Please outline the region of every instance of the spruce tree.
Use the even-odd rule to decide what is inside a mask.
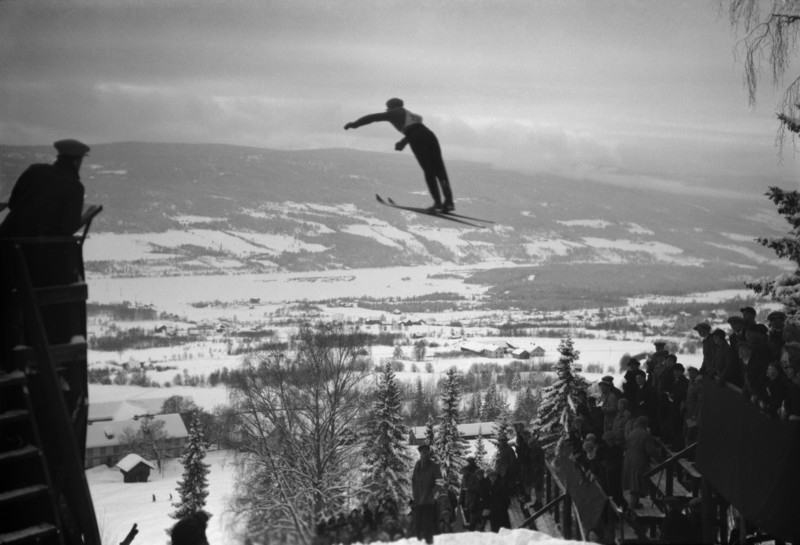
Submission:
[[[482,434],[482,430],[479,426],[478,433],[475,445],[475,451],[474,455],[476,462],[477,466],[481,468],[487,469],[486,459],[487,453],[485,443]]]
[[[522,395],[518,396],[516,401],[516,405],[514,413],[514,420],[529,423],[535,418],[537,410],[538,402],[530,384],[527,384]]]
[[[472,394],[472,402],[470,408],[469,416],[472,421],[477,421],[481,420],[481,395],[477,391]]]
[[[425,426],[425,443],[431,447],[431,460],[436,461],[438,460],[436,449],[435,422],[433,415],[429,414]]]
[[[497,437],[495,441],[495,445],[499,445],[502,441],[508,442],[514,433],[509,422],[507,412],[501,415],[497,424]],[[495,451],[495,455],[492,464],[493,467],[497,467],[497,458],[500,452],[499,448]]]
[[[425,420],[425,415],[426,399],[422,383],[421,377],[417,377],[416,389],[411,405],[411,415],[412,421],[416,424],[423,424]]]
[[[516,371],[513,377],[511,385],[511,390],[519,392],[522,388],[522,382],[521,375],[519,371]]]
[[[486,390],[482,407],[482,420],[487,422],[496,420],[499,418],[501,410],[498,404],[496,385],[493,381]]]
[[[443,478],[448,488],[457,494],[460,488],[461,472],[465,462],[465,458],[469,447],[466,440],[459,434],[461,393],[458,374],[455,367],[451,367],[446,374],[444,389],[442,396],[442,408],[439,427],[436,437],[436,450]]]
[[[391,362],[386,362],[379,381],[371,416],[366,429],[363,455],[364,459],[362,487],[362,495],[365,502],[391,497],[400,505],[404,505],[409,497],[410,487],[409,475],[411,464],[411,456],[406,448],[409,430],[403,423],[401,414],[402,400]]]
[[[577,392],[588,387],[586,380],[579,374],[573,372],[573,366],[579,357],[579,352],[574,349],[572,340],[569,336],[561,341],[558,350],[561,355],[556,367],[557,379],[552,385],[543,389],[536,420],[534,425],[539,434],[541,445],[549,456],[554,456],[560,448],[561,444],[567,435],[571,424],[575,416],[574,407],[577,403]]]
[[[758,243],[773,250],[779,257],[789,259],[796,268],[791,272],[785,272],[773,278],[763,278],[747,282],[746,285],[757,293],[770,297],[773,301],[780,302],[791,321],[800,321],[800,193],[796,191],[785,191],[777,187],[770,187],[766,195],[778,208],[778,213],[783,216],[791,226],[789,233],[781,237],[760,237],[756,239]]]
[[[208,485],[207,476],[209,472],[209,465],[204,462],[206,454],[206,446],[203,432],[200,422],[199,411],[194,411],[190,427],[189,442],[181,462],[184,468],[182,480],[178,481],[178,489],[179,501],[171,505],[177,509],[169,516],[179,520],[189,515],[203,510],[208,494]]]

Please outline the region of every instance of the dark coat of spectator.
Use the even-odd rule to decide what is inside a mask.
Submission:
[[[623,465],[622,482],[622,489],[630,493],[632,506],[637,506],[639,498],[649,495],[649,483],[645,475],[651,469],[651,461],[660,461],[660,455],[652,435],[648,429],[649,421],[648,417],[638,417],[635,422],[633,428],[626,438],[626,451]]]
[[[510,497],[509,492],[505,484],[496,471],[489,471],[489,478],[491,485],[491,491],[489,507],[490,512],[489,517],[490,525],[492,532],[499,532],[499,529],[503,527],[511,529],[510,517],[508,511],[510,504]]]
[[[783,405],[788,393],[788,385],[786,379],[781,370],[780,362],[771,362],[767,368],[767,377],[764,387],[764,394],[759,400],[759,404],[762,410],[769,416],[774,418],[778,416],[778,412]]]

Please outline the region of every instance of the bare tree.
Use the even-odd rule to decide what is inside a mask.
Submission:
[[[744,64],[744,78],[750,104],[755,105],[762,65],[766,63],[769,68],[773,86],[777,89],[784,86],[787,73],[800,36],[800,0],[773,0],[769,2],[762,0],[719,0],[721,9],[726,5],[731,25],[745,34],[737,45],[737,56]],[[800,76],[796,76],[784,89],[782,97],[777,106],[777,117],[781,121],[776,139],[781,151],[784,145],[787,131],[791,132],[793,140],[800,129],[800,120],[798,114],[800,99]]]
[[[168,456],[169,442],[170,437],[165,429],[166,422],[155,418],[150,414],[136,417],[141,422],[137,430],[130,426],[123,430],[119,440],[122,450],[138,454],[147,459],[155,460],[159,471],[163,476],[164,463]]]
[[[246,355],[239,371],[231,374],[230,397],[239,418],[241,441],[236,493],[232,509],[245,522],[247,537],[254,543],[264,543],[275,539],[309,543],[316,523],[322,515],[337,512],[356,491],[359,446],[357,430],[368,405],[369,396],[363,395],[366,386],[361,384],[368,374],[369,364],[359,353],[364,347],[368,338],[366,334],[341,328],[330,329],[304,329],[299,332],[293,355],[275,352]]]

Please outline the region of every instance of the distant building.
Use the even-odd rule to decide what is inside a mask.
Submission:
[[[517,359],[527,359],[537,357],[542,357],[545,355],[545,351],[542,347],[534,345],[523,345],[525,346],[512,347],[511,355]]]
[[[169,397],[154,397],[152,398],[143,398],[120,401],[114,401],[95,403],[89,403],[88,419],[89,423],[100,421],[123,420],[129,420],[139,415],[161,413],[164,403]]]
[[[123,481],[126,483],[147,482],[151,471],[156,469],[154,465],[137,454],[128,454],[115,465],[123,473]]]
[[[475,422],[471,423],[464,423],[457,426],[460,435],[463,439],[468,440],[477,439],[479,433],[484,438],[492,438],[496,436],[497,432],[497,424],[494,422]],[[426,436],[426,426],[417,426],[410,429],[409,440],[409,445],[418,445],[424,443]],[[438,426],[434,426],[434,430],[438,430]]]
[[[500,346],[475,342],[465,342],[459,347],[462,351],[474,353],[478,355],[486,357],[499,358],[503,357],[505,352],[504,348]]]
[[[135,433],[141,425],[142,419],[136,420],[131,419],[99,422],[92,423],[87,426],[86,441],[85,468],[89,468],[104,464],[110,466],[121,460],[124,456],[131,453],[123,450],[120,440],[126,429],[131,428]],[[164,414],[154,416],[154,420],[160,420],[166,422],[163,429],[167,436],[166,449],[166,456],[177,457],[182,454],[189,435],[180,414]]]

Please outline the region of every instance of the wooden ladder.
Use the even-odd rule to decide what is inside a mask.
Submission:
[[[54,488],[43,452],[40,432],[33,415],[33,406],[25,374],[20,371],[0,374],[0,397],[3,401],[0,407],[0,424],[3,441],[0,453],[0,471],[4,476],[0,491],[0,512],[5,513],[0,524],[0,544],[36,543],[64,545],[64,541]]]
[[[71,415],[63,392],[66,382],[59,372],[69,372],[71,366],[86,366],[87,343],[83,337],[66,344],[50,345],[40,312],[40,307],[85,302],[88,297],[88,289],[83,281],[67,285],[40,287],[32,287],[24,254],[20,246],[14,244],[13,255],[18,302],[23,310],[30,346],[18,346],[12,351],[16,371],[6,376],[7,387],[20,386],[25,407],[12,408],[10,413],[2,413],[8,418],[7,422],[28,421],[32,429],[32,443],[25,452],[41,460],[45,473],[44,482],[37,481],[32,473],[20,472],[20,478],[38,482],[38,485],[22,483],[49,498],[51,509],[55,507],[54,517],[43,514],[41,525],[50,524],[57,528],[58,541],[42,541],[28,535],[10,536],[0,535],[0,543],[81,543],[85,545],[101,545],[94,508],[84,469],[83,457],[85,442],[84,418],[87,404],[85,399],[79,401]],[[11,494],[9,502],[18,495]]]

